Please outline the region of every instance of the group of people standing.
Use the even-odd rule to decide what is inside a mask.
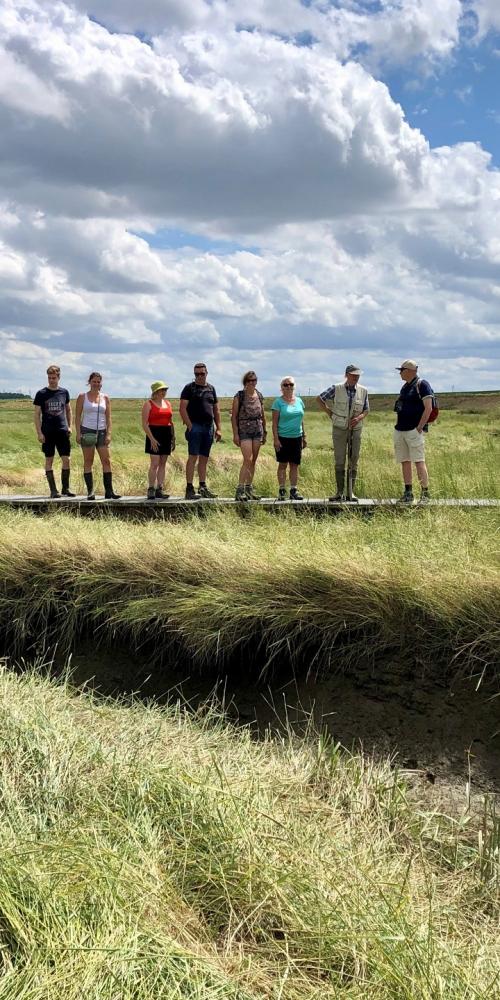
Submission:
[[[362,372],[355,364],[346,366],[344,380],[332,385],[317,397],[318,404],[332,422],[336,493],[330,497],[331,501],[358,500],[354,493],[364,422],[369,412],[368,391],[358,382]],[[179,411],[188,447],[185,499],[215,498],[206,481],[208,460],[213,444],[221,440],[221,417],[216,389],[208,381],[208,369],[204,362],[194,365],[194,379],[182,388]],[[426,380],[418,378],[418,365],[409,359],[398,366],[403,384],[394,408],[397,414],[394,436],[395,460],[401,464],[404,484],[403,502],[413,502],[412,468],[415,464],[424,502],[429,496],[423,437],[433,405],[433,390]],[[36,430],[45,458],[45,471],[52,498],[76,495],[70,491],[70,464],[72,416],[69,392],[60,386],[60,368],[52,364],[47,370],[48,385],[37,393],[34,400]],[[119,499],[113,488],[109,448],[112,430],[111,403],[108,395],[102,392],[102,375],[93,371],[88,378],[88,389],[77,397],[75,417],[76,442],[82,446],[87,499],[95,499],[93,465],[96,450],[101,461],[105,499]],[[298,489],[298,475],[303,450],[307,445],[304,422],[305,402],[295,393],[295,379],[286,375],[280,382],[281,394],[272,402],[272,434],[277,464],[278,500],[285,500],[288,475],[290,500],[304,500]],[[254,489],[253,480],[260,449],[268,437],[263,397],[257,387],[258,378],[253,370],[243,376],[242,387],[233,398],[231,413],[233,443],[241,449],[242,459],[235,500],[260,499]],[[150,397],[142,406],[142,425],[145,435],[145,451],[149,456],[147,500],[168,499],[164,490],[166,463],[176,444],[172,405],[166,397],[168,385],[159,379],[152,383]],[[55,451],[62,457],[61,492],[57,489],[53,469]],[[197,469],[198,487],[193,484]]]

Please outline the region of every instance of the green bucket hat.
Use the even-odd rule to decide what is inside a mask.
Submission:
[[[158,380],[151,384],[151,393],[153,394],[161,389],[168,389],[168,386],[164,381]]]

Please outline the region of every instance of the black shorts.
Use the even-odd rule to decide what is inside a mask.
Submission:
[[[66,457],[70,455],[71,449],[71,440],[68,431],[60,430],[53,432],[47,432],[42,430],[45,440],[41,447],[43,454],[48,458],[54,457],[56,449],[60,457]]]
[[[170,455],[172,450],[173,430],[172,426],[164,426],[166,425],[157,426],[149,425],[149,428],[154,438],[158,441],[159,445],[158,451],[153,451],[151,445],[150,439],[146,436],[145,443],[145,453],[155,455]]]
[[[290,438],[279,437],[280,445],[280,449],[276,451],[276,460],[281,463],[291,463],[297,465],[301,465],[302,441],[302,436],[298,437]]]

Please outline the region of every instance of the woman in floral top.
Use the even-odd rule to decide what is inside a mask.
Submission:
[[[243,459],[235,499],[240,500],[260,499],[253,491],[253,479],[257,460],[261,445],[266,441],[266,421],[263,404],[263,396],[257,389],[257,377],[255,372],[249,370],[242,378],[243,389],[235,394],[233,401],[231,418],[234,444],[241,448]]]

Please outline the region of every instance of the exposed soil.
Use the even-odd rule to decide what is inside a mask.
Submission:
[[[435,808],[456,815],[471,807],[474,811],[480,808],[485,795],[500,796],[500,695],[477,680],[464,680],[440,687],[427,676],[407,676],[399,664],[384,662],[376,672],[359,670],[356,677],[339,673],[321,678],[277,678],[265,683],[254,680],[236,681],[234,672],[220,679],[164,667],[155,669],[154,664],[125,652],[108,653],[87,648],[78,650],[72,660],[75,683],[91,685],[109,696],[134,692],[141,697],[162,701],[181,699],[197,710],[215,697],[223,704],[230,718],[236,723],[254,727],[256,736],[268,729],[282,732],[285,726],[300,734],[313,719],[316,727],[325,727],[337,742],[348,749],[361,750],[375,758],[391,756],[395,765],[404,771],[417,797],[428,808]]]

